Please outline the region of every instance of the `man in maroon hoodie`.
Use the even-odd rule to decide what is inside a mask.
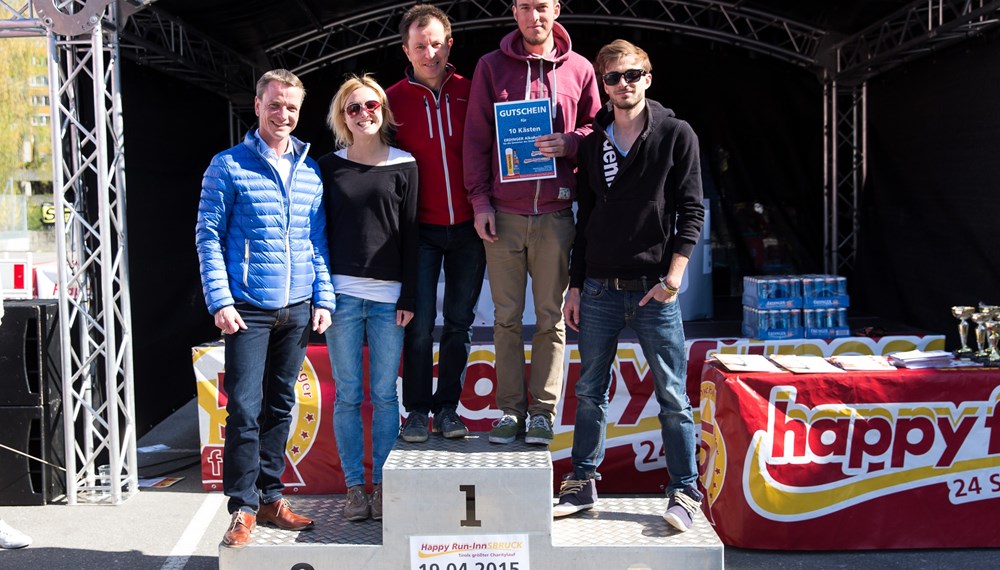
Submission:
[[[591,63],[573,51],[568,32],[555,21],[561,12],[558,0],[515,0],[511,10],[519,28],[501,39],[500,48],[482,58],[475,69],[466,121],[464,148],[465,182],[475,214],[475,229],[485,243],[488,277],[495,309],[494,338],[496,354],[497,406],[504,413],[491,430],[489,440],[495,443],[511,443],[524,431],[526,443],[546,445],[553,439],[552,424],[562,385],[565,326],[561,306],[568,283],[568,257],[575,233],[572,205],[575,193],[574,161],[580,141],[591,132],[591,122],[600,105],[598,86]],[[494,103],[543,98],[551,101],[553,134],[536,138],[535,145],[544,156],[556,158],[556,178],[500,183]],[[530,377],[526,385],[522,322],[528,274],[531,278],[537,328],[532,339]]]
[[[403,361],[403,402],[408,414],[399,434],[407,442],[422,442],[428,440],[428,414],[434,414],[433,429],[447,438],[462,438],[469,432],[457,413],[471,344],[471,330],[485,270],[484,246],[473,226],[473,213],[463,181],[462,144],[471,81],[456,73],[448,58],[453,41],[450,21],[444,12],[429,4],[416,4],[405,13],[400,24],[403,50],[411,64],[406,71],[406,77],[387,89],[387,95],[398,125],[396,140],[399,147],[413,154],[419,169],[418,214],[420,241],[418,259],[415,313],[405,330]],[[440,340],[437,389],[433,387],[433,333],[436,316],[436,296],[443,265],[445,285],[442,309],[444,323]]]

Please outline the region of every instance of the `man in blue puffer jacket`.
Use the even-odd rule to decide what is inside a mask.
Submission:
[[[246,545],[258,521],[286,529],[301,530],[312,528],[312,520],[293,513],[282,495],[285,450],[295,398],[295,383],[305,356],[310,327],[321,335],[329,325],[335,301],[327,265],[328,253],[321,183],[316,162],[306,156],[310,146],[290,135],[296,126],[305,91],[302,82],[293,73],[281,69],[267,72],[258,80],[255,106],[260,128],[246,135],[244,142],[215,156],[204,174],[196,233],[205,301],[217,325],[226,336],[224,389],[228,397],[223,469],[223,485],[232,519],[222,545],[237,548]]]

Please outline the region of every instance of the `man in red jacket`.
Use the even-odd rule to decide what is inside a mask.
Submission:
[[[503,414],[489,435],[491,443],[511,443],[523,432],[527,443],[546,445],[553,440],[552,422],[562,386],[565,327],[561,308],[568,281],[568,257],[575,233],[572,206],[575,193],[574,162],[579,142],[591,131],[590,124],[601,103],[592,64],[573,50],[568,32],[555,21],[561,11],[558,0],[516,0],[511,9],[518,27],[502,39],[499,48],[480,59],[474,75],[467,118],[464,151],[466,185],[473,205],[477,233],[486,243],[488,278],[495,308],[494,334],[497,382],[496,402]],[[535,138],[535,146],[544,157],[555,157],[556,177],[539,180],[502,181],[499,175],[498,145],[494,115],[494,102],[549,99],[552,112],[552,134]],[[530,379],[525,384],[525,360],[522,324],[528,274],[531,278],[537,328],[532,339]]]
[[[408,414],[400,435],[407,442],[422,442],[428,440],[428,414],[434,413],[433,429],[447,438],[462,438],[469,432],[457,413],[471,344],[471,329],[485,271],[485,252],[473,224],[473,213],[464,183],[462,153],[464,126],[471,82],[457,73],[447,60],[453,42],[450,21],[444,12],[431,5],[417,4],[404,13],[400,27],[403,50],[411,64],[406,71],[406,77],[386,90],[390,105],[398,124],[397,145],[415,156],[419,171],[418,216],[420,239],[415,314],[405,331],[403,361],[403,402]],[[443,265],[445,286],[442,309],[444,324],[440,339],[437,389],[433,390],[433,333],[436,317],[436,297]]]

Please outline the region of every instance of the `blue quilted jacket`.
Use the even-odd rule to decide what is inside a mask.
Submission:
[[[316,162],[306,156],[310,146],[292,137],[295,157],[289,191],[284,189],[278,173],[264,158],[262,142],[250,131],[242,143],[215,156],[204,174],[196,232],[196,243],[206,304],[210,314],[241,300],[264,309],[276,309],[311,298],[314,305],[334,310],[335,300],[327,266],[328,254],[324,210],[321,203],[322,186]]]

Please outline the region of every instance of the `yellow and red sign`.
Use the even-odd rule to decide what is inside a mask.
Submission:
[[[652,373],[638,343],[620,342],[612,368],[607,415],[606,451],[601,470],[601,493],[661,493],[668,482]],[[325,345],[310,345],[297,389],[298,401],[286,451],[286,482],[293,492],[314,494],[346,492],[334,441],[332,416],[335,390]],[[888,350],[933,349],[944,338],[907,336],[861,339],[774,341],[753,341],[746,339],[701,339],[688,341],[688,393],[692,403],[695,425],[704,430],[702,449],[712,448],[715,480],[706,484],[710,498],[719,492],[708,485],[722,487],[729,457],[716,422],[716,413],[710,405],[699,405],[701,370],[705,358],[714,352],[816,354],[827,356],[844,353],[883,354]],[[221,488],[222,450],[226,412],[221,380],[224,370],[224,349],[220,344],[194,348],[194,364],[198,387],[202,453],[203,486],[211,491]],[[489,344],[477,344],[472,347],[465,383],[458,412],[472,432],[487,432],[501,413],[495,406],[496,379],[494,346]],[[553,460],[554,485],[557,489],[563,474],[573,470],[570,459],[576,409],[575,387],[580,371],[578,346],[571,344],[566,347],[562,396],[553,425],[555,438],[550,447]],[[371,406],[367,398],[361,410],[369,423]],[[531,349],[524,355],[530,371]],[[366,458],[366,470],[370,468],[370,452]]]
[[[1000,530],[991,522],[1000,500],[1000,369],[905,370],[838,374],[731,374],[706,364],[702,384],[702,446],[700,455],[702,483],[708,489],[706,509],[722,541],[734,546],[770,549],[860,549],[970,547],[1000,547]]]

